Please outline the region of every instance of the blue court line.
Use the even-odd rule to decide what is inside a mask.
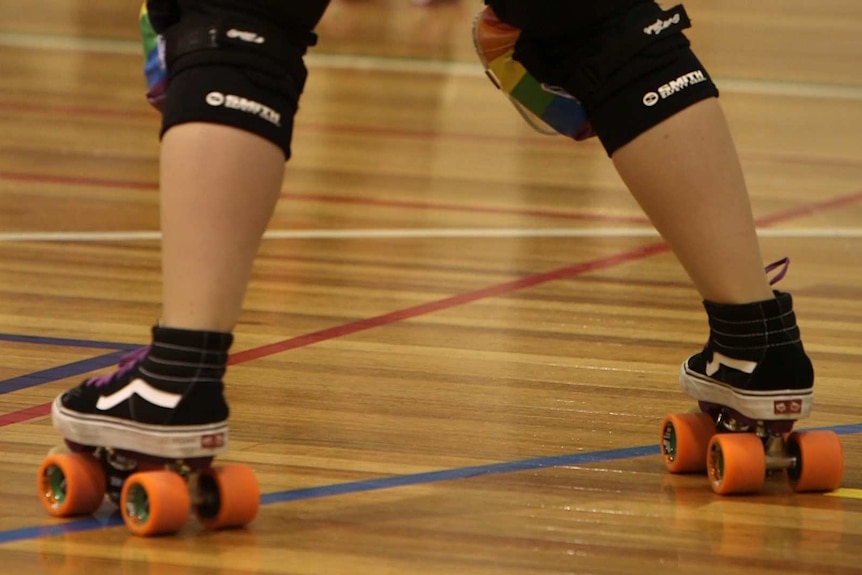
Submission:
[[[23,528],[4,532],[0,532],[0,544],[4,543],[28,540],[93,530],[123,525],[121,514],[117,512],[105,517],[92,516],[61,524]]]
[[[92,371],[117,364],[121,357],[127,354],[129,350],[114,351],[107,354],[83,360],[9,379],[0,381],[0,395],[40,385],[65,378],[77,376]],[[130,346],[130,349],[136,349],[141,346]]]
[[[529,459],[397,476],[390,476],[374,479],[274,492],[261,495],[261,505],[267,505],[302,500],[351,494],[406,486],[427,484],[482,476],[572,465],[580,465],[646,456],[658,455],[660,450],[658,445],[643,446]],[[78,532],[82,532],[122,525],[122,519],[117,511],[110,515],[84,518],[49,526],[27,527],[0,532],[0,544]],[[817,428],[832,430],[841,435],[862,433],[862,423]]]
[[[578,465],[638,457],[649,455],[656,455],[660,453],[658,445],[656,445],[546,457],[484,465],[389,477],[271,493],[262,495],[260,500],[263,505],[370,491],[382,489],[469,478],[487,475],[507,473],[570,465]],[[0,543],[3,535],[0,531]]]
[[[71,363],[18,377],[0,381],[0,395],[32,387],[53,381],[81,375],[88,372],[115,365],[124,354],[140,348],[142,344],[132,344],[109,342],[80,340],[76,339],[18,335],[14,334],[0,334],[0,341],[41,345],[116,350],[107,354]]]
[[[58,346],[88,348],[93,348],[123,350],[129,351],[140,348],[141,344],[130,344],[111,342],[105,342],[64,338],[59,338],[36,336],[30,336],[11,334],[0,334],[0,341]]]
[[[839,435],[848,435],[862,433],[862,423],[857,424],[851,424],[831,426],[816,427],[800,429],[800,431],[811,430],[830,430]]]
[[[375,479],[268,493],[261,496],[261,505],[365,492],[383,489],[461,479],[487,475],[531,470],[568,465],[593,463],[659,454],[659,446],[646,446],[539,458],[398,476],[389,476]],[[83,518],[49,526],[21,528],[0,532],[0,544],[77,532],[81,532],[117,526],[123,523],[118,512],[109,516]]]

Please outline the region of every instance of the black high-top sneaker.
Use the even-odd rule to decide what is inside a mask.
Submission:
[[[729,408],[755,421],[794,420],[808,416],[812,405],[814,376],[812,364],[803,348],[790,294],[774,291],[776,299],[740,305],[718,304],[706,301],[704,305],[709,318],[710,332],[709,340],[702,351],[688,358],[681,366],[680,385],[685,392],[702,403],[715,404]]]
[[[142,453],[160,457],[184,459],[213,456],[226,450],[228,437],[228,407],[224,397],[222,379],[225,372],[232,335],[228,333],[194,331],[153,327],[153,342],[151,346],[134,352],[121,360],[119,368],[109,375],[87,379],[81,384],[57,397],[52,406],[53,425],[65,439],[82,446],[105,447]]]

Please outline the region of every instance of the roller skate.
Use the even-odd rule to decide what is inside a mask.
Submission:
[[[798,492],[835,490],[840,486],[843,473],[843,452],[837,433],[825,430],[793,431],[795,421],[809,416],[812,404],[814,375],[811,363],[803,348],[790,294],[776,291],[774,300],[738,305],[727,305],[704,302],[709,319],[710,338],[702,351],[689,357],[681,366],[680,383],[682,390],[698,401],[699,412],[667,415],[662,424],[660,447],[666,468],[672,473],[707,472],[713,491],[719,494],[755,493],[761,491],[768,475],[785,472],[792,489]],[[786,259],[769,266],[767,272],[783,264],[782,277],[787,265]]]
[[[259,508],[259,488],[252,469],[243,465],[213,466],[213,459],[228,448],[228,408],[223,395],[222,378],[232,337],[228,334],[179,330],[155,327],[152,346],[137,351],[122,359],[119,368],[109,375],[89,379],[56,398],[52,405],[52,422],[65,441],[65,447],[53,450],[40,466],[37,479],[39,499],[50,515],[61,517],[93,514],[102,504],[106,495],[120,509],[125,525],[133,534],[145,536],[172,533],[184,527],[192,508],[203,526],[212,529],[243,526],[253,520]]]

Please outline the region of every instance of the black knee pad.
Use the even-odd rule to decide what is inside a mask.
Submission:
[[[179,73],[171,75],[163,109],[162,135],[174,126],[191,122],[203,122],[231,126],[263,137],[281,148],[287,160],[290,156],[294,117],[298,105],[299,89],[289,84],[272,88],[272,78],[258,72],[234,65],[216,64],[203,64],[182,69]]]
[[[640,2],[595,24],[592,29],[577,27],[568,32],[550,38],[542,34],[522,34],[514,55],[540,81],[562,87],[582,103],[594,130],[609,155],[644,132],[704,98],[718,97],[718,91],[705,69],[693,53],[683,31],[691,24],[682,5],[666,11],[650,0]]]
[[[190,122],[205,122],[231,126],[256,134],[278,145],[289,159],[294,119],[307,74],[302,58],[308,46],[314,43],[315,37],[311,32],[292,35],[261,22],[236,20],[232,18],[215,19],[194,15],[185,17],[162,33],[165,65],[167,69],[167,86],[163,107],[162,135],[173,126]]]

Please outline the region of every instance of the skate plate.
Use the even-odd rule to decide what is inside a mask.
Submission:
[[[674,474],[707,472],[713,492],[723,495],[761,492],[768,476],[785,474],[793,490],[797,492],[833,491],[840,486],[844,464],[843,451],[837,434],[828,430],[793,431],[794,420],[771,421],[755,420],[724,406],[701,402],[699,412],[668,415],[664,418],[661,429],[660,446],[663,460],[668,471]]]
[[[114,449],[108,446],[86,446],[67,441],[65,448],[53,449],[41,464],[37,479],[39,498],[48,513],[56,517],[68,517],[93,514],[101,505],[106,495],[119,508],[126,526],[133,534],[144,536],[174,533],[184,526],[192,509],[205,528],[214,529],[244,526],[253,520],[259,508],[260,492],[254,473],[248,466],[238,464],[213,466],[213,457],[186,459],[167,459],[141,453]]]

